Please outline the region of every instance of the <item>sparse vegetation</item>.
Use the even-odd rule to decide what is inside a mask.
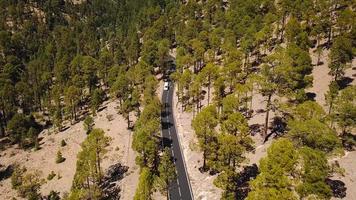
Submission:
[[[29,172],[25,167],[17,166],[16,165],[14,172],[11,177],[11,182],[13,189],[17,190],[19,194],[22,198],[25,198],[33,200],[37,200],[41,199],[40,188],[41,186],[44,182],[44,180],[40,178],[40,173],[39,171]]]
[[[60,143],[61,147],[63,147],[67,145],[66,141],[64,139],[60,141],[62,142]]]
[[[48,174],[47,179],[49,181],[53,179],[56,175],[53,170],[52,172],[51,170],[51,172],[52,173]]]
[[[110,141],[110,138],[106,136],[103,130],[99,129],[93,129],[89,134],[85,141],[82,144],[82,151],[78,155],[77,165],[72,188],[70,193],[68,199],[77,199],[83,195],[92,198],[98,198],[102,197],[102,190],[99,185],[103,177],[103,170],[101,166],[102,160],[107,152],[107,147]],[[92,180],[90,182],[87,180]]]
[[[62,155],[61,151],[57,151],[56,158],[55,162],[58,164],[64,162],[65,160],[65,159]]]

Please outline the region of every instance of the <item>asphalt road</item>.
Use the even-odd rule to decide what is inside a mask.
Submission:
[[[169,147],[171,151],[171,155],[173,156],[177,174],[177,179],[173,182],[172,182],[170,187],[169,194],[171,200],[192,200],[193,198],[189,181],[179,142],[176,130],[174,118],[172,111],[173,88],[172,81],[170,87],[168,91],[164,90],[162,96],[162,101],[163,107],[161,116],[162,130],[162,134],[163,138],[162,143],[164,147]]]

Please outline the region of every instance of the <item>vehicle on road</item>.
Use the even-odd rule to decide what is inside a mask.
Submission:
[[[164,82],[164,90],[167,91],[169,90],[169,82]]]

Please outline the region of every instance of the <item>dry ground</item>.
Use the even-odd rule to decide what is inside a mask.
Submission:
[[[72,184],[72,180],[75,173],[76,166],[77,154],[81,149],[80,144],[86,139],[86,134],[83,128],[83,122],[79,122],[71,126],[66,130],[59,133],[54,133],[53,130],[45,130],[41,132],[40,137],[42,137],[40,150],[33,152],[26,151],[19,149],[15,146],[8,148],[1,152],[0,163],[5,166],[17,163],[31,170],[40,170],[42,174],[42,178],[46,179],[48,174],[52,171],[57,174],[60,174],[61,178],[54,177],[51,181],[47,181],[41,188],[41,192],[44,196],[52,190],[58,191],[62,194],[69,191]],[[132,134],[126,128],[126,121],[116,111],[117,102],[106,102],[104,105],[105,108],[94,117],[95,123],[95,127],[103,129],[108,137],[109,135],[112,139],[110,146],[108,147],[109,151],[103,161],[103,170],[107,169],[109,166],[118,162],[129,167],[129,171],[120,183],[122,190],[123,199],[128,200],[132,200],[138,180],[138,168],[134,161],[136,156],[134,151],[131,148]],[[18,195],[11,187],[10,178],[0,181],[0,199],[10,199]],[[56,154],[59,149],[66,159],[65,162],[58,164],[55,163]],[[67,145],[61,148],[60,143],[62,139],[66,141]],[[112,120],[109,122],[109,116],[112,116]]]

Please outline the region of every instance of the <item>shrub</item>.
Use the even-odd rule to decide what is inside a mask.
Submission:
[[[50,192],[46,199],[49,200],[60,200],[59,192],[53,191],[54,190],[50,191]]]
[[[11,184],[13,189],[17,189],[22,185],[23,179],[23,177],[24,173],[28,170],[24,167],[16,166],[15,167],[14,171],[11,177]]]
[[[59,150],[57,153],[56,162],[57,164],[61,163],[65,161],[65,158],[63,157],[61,152]]]
[[[108,121],[112,121],[114,118],[112,114],[108,114],[107,116],[106,114],[106,117]]]
[[[22,167],[16,166],[11,178],[11,182],[13,189],[17,190],[20,196],[24,198],[33,200],[37,200],[41,199],[41,196],[39,192],[41,186],[44,182],[44,180],[39,178],[41,174],[37,171],[36,171],[32,173],[27,173],[26,167]]]
[[[63,147],[67,145],[67,144],[63,138],[61,141],[61,147]]]
[[[61,174],[58,172],[57,178],[58,180],[62,178]]]
[[[48,173],[47,180],[49,180],[49,181],[53,179],[56,175],[53,170],[52,172],[51,170],[51,172],[49,175]]]

